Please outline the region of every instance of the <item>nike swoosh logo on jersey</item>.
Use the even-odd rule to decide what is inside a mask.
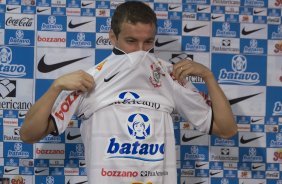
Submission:
[[[71,20],[68,25],[69,28],[72,29],[76,28],[89,23],[93,21],[88,21],[76,24],[73,24],[72,21],[73,20]]]
[[[263,29],[265,28],[260,28],[248,31],[245,30],[245,28],[243,28],[242,33],[244,35],[248,35]]]
[[[83,182],[78,182],[72,184],[82,184],[88,182],[86,181],[81,181]],[[70,179],[67,183],[67,184],[71,184],[70,181]]]
[[[119,72],[116,73],[110,77],[108,78],[104,78],[104,82],[108,82],[116,76]]]
[[[258,11],[254,10],[254,14],[258,14],[264,11],[265,10],[260,10]]]
[[[37,13],[40,13],[48,10],[48,8],[46,9],[37,9]]]
[[[78,138],[81,137],[81,134],[73,135],[70,134],[70,131],[67,135],[67,139],[69,140],[73,140]]]
[[[76,62],[84,59],[89,57],[91,56],[87,56],[75,59],[69,60],[54,64],[49,65],[45,63],[45,54],[40,60],[38,64],[38,70],[43,73],[46,73],[56,70],[65,66]]]
[[[176,39],[168,41],[163,42],[159,42],[158,38],[155,43],[156,48],[157,47],[160,47],[168,44],[178,40],[179,39]]]
[[[206,9],[208,9],[208,7],[204,7],[206,8],[197,8],[197,11],[202,11]]]
[[[211,176],[221,173],[221,171],[217,171],[219,172],[210,172],[210,174]]]
[[[84,3],[83,1],[82,6],[83,7],[93,4],[93,2],[91,3]]]
[[[256,93],[258,94],[254,94],[250,95],[237,98],[229,100],[230,105],[233,105],[240,102],[252,97],[256,96],[257,95],[261,93]]]
[[[44,169],[40,170],[35,170],[35,173],[38,174],[47,170],[48,169]]]
[[[221,15],[219,16],[212,16],[213,21],[214,20],[219,18],[223,16]]]
[[[19,8],[20,7],[15,7],[13,8],[7,7],[7,11],[12,11]]]
[[[169,10],[171,10],[181,7],[179,6],[174,6],[176,7],[169,6]]]
[[[187,25],[185,25],[184,29],[185,30],[183,31],[188,33],[196,30],[202,28],[206,26],[206,25],[194,27],[192,28],[187,28]]]
[[[11,169],[5,169],[5,173],[8,173],[17,169],[18,168],[15,168]]]
[[[240,141],[242,144],[246,144],[262,137],[264,136],[262,136],[256,137],[248,139],[244,139],[243,135],[240,140]]]
[[[259,121],[263,119],[251,119],[251,123],[254,123]]]
[[[188,137],[185,137],[185,134],[183,134],[182,141],[184,142],[188,142],[199,137],[203,136],[204,134],[190,137],[186,138]]]
[[[197,163],[196,166],[198,168],[203,166],[207,164],[208,163],[200,164]]]
[[[257,166],[252,166],[252,169],[257,169],[265,165],[259,165]]]

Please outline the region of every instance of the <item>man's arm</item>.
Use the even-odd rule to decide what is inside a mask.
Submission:
[[[55,131],[54,122],[51,120],[50,115],[54,104],[58,96],[62,90],[68,90],[73,91],[86,92],[92,90],[95,85],[93,77],[89,74],[85,72],[80,70],[80,71],[73,72],[62,76],[55,80],[53,83],[43,96],[31,107],[27,113],[23,124],[20,130],[20,136],[22,141],[28,143],[33,143],[38,141],[50,133]]]
[[[184,60],[174,65],[173,74],[178,81],[181,82],[189,75],[201,77],[204,81],[208,89],[208,92],[211,100],[213,113],[213,123],[212,134],[216,135],[223,138],[229,138],[237,133],[237,125],[234,119],[230,104],[222,90],[215,79],[213,74],[208,68],[201,64],[196,62],[187,60]]]

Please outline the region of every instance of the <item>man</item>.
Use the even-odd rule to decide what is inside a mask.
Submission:
[[[135,183],[172,184],[176,183],[176,165],[174,136],[171,113],[177,111],[200,131],[217,135],[224,138],[228,138],[236,134],[237,130],[229,103],[216,81],[210,70],[201,64],[192,61],[184,60],[172,66],[172,65],[157,58],[152,54],[156,31],[156,16],[150,7],[141,2],[130,1],[118,6],[112,18],[111,30],[109,34],[111,42],[114,46],[113,53],[97,66],[93,67],[88,72],[79,71],[64,75],[55,80],[46,93],[30,108],[20,132],[22,141],[34,143],[50,133],[59,134],[64,132],[73,113],[82,119],[81,132],[83,142],[85,146],[85,153],[89,184],[101,183],[105,184],[116,183],[125,183],[130,184]],[[194,75],[202,77],[207,86],[212,104],[212,109],[206,101],[186,79],[186,75]]]

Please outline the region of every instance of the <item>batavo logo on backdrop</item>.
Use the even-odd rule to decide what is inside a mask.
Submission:
[[[218,83],[228,83],[241,84],[245,85],[247,84],[251,85],[258,84],[260,81],[260,77],[258,73],[256,72],[245,72],[247,68],[247,60],[245,56],[241,55],[234,55],[232,59],[232,67],[233,71],[228,71],[225,69],[221,69],[220,71]]]
[[[222,24],[222,28],[220,31],[220,29],[216,29],[216,32],[214,36],[221,37],[235,37],[237,36],[237,32],[232,30],[231,29],[231,24],[233,27],[238,26],[238,25],[227,23],[229,22],[226,22]],[[215,23],[217,24],[221,24],[222,23]]]
[[[21,77],[26,75],[26,69],[24,65],[20,65],[12,64],[11,63],[13,59],[13,55],[12,51],[10,47],[2,46],[4,47],[0,47],[0,77]]]
[[[48,19],[48,23],[46,24],[47,23],[42,23],[41,27],[41,31],[64,31],[64,28],[62,24],[56,24],[57,18],[54,16],[49,16]]]
[[[178,35],[180,31],[176,28],[171,27],[173,26],[173,22],[170,20],[165,20],[163,23],[163,27],[158,27],[158,34],[169,34]]]
[[[144,161],[149,162],[156,162],[164,160],[165,143],[156,143],[156,142],[149,144],[145,142],[151,137],[151,132],[155,132],[152,130],[151,123],[152,123],[150,119],[147,115],[139,113],[135,114],[131,114],[128,118],[127,125],[127,130],[129,134],[133,141],[118,140],[120,139],[113,137],[109,139],[108,147],[106,153],[106,157],[110,159],[131,159]]]

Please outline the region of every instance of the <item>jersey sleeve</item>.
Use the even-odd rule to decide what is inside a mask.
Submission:
[[[77,114],[79,106],[80,101],[82,97],[82,96],[79,92],[71,91],[62,91],[56,100],[54,105],[52,109],[51,118],[52,119],[54,123],[56,128],[56,132],[52,133],[55,135],[58,135],[64,132],[68,125],[73,115]]]
[[[210,133],[212,126],[212,110],[210,106],[208,101],[201,95],[197,89],[192,83],[188,82],[183,86],[181,85],[176,81],[174,81],[174,87],[173,85],[174,91],[175,109],[182,117],[190,123],[198,130],[202,132],[209,133]]]

